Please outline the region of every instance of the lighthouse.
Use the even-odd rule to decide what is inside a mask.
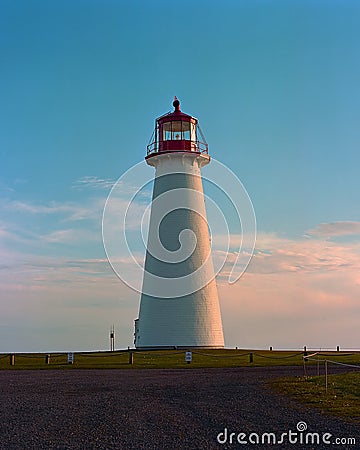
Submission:
[[[135,347],[141,349],[190,348],[224,348],[224,342],[221,315],[211,253],[211,244],[206,212],[201,173],[201,168],[210,162],[207,143],[199,127],[197,119],[181,111],[179,100],[175,97],[173,104],[174,110],[156,119],[154,132],[147,150],[146,163],[155,168],[155,174],[141,296],[138,319],[135,320]]]

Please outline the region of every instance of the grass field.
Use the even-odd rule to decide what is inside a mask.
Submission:
[[[204,350],[196,350],[192,351],[192,361],[189,365],[185,361],[185,350],[141,351],[127,351],[74,353],[74,364],[67,364],[67,353],[52,353],[47,364],[45,353],[19,353],[14,355],[14,365],[10,365],[10,355],[0,355],[0,369],[60,369],[89,368],[120,368],[125,369],[140,368],[186,368],[225,367],[245,367],[291,365],[303,365],[303,351],[279,351],[238,349]],[[347,353],[343,352],[321,352],[321,358],[326,358],[343,363],[360,365],[360,352]],[[307,366],[316,366],[316,361],[307,361]],[[134,360],[130,363],[130,354]]]
[[[270,383],[277,390],[286,394],[298,402],[317,408],[324,412],[328,412],[332,414],[347,418],[360,423],[360,371],[341,374],[329,375],[328,380],[328,388],[326,391],[325,382],[325,376],[303,377],[294,377],[278,379]]]

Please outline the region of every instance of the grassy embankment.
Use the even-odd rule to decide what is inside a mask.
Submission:
[[[121,368],[125,369],[140,368],[193,368],[214,367],[221,368],[290,365],[303,365],[303,351],[280,351],[235,349],[207,350],[193,350],[192,361],[189,365],[185,361],[185,350],[147,351],[133,351],[133,364],[129,363],[130,351],[74,353],[74,364],[67,364],[67,353],[51,353],[48,365],[46,361],[46,354],[42,353],[34,354],[19,353],[15,355],[15,365],[10,365],[10,355],[0,355],[0,369],[62,369],[85,368]],[[350,354],[339,352],[322,352],[322,357],[349,364],[360,364],[360,352]],[[310,360],[307,364],[314,374],[316,362]]]
[[[293,377],[278,379],[270,383],[277,390],[287,395],[296,401],[303,404],[320,409],[322,411],[346,418],[356,422],[360,424],[360,370],[355,372],[350,372],[343,374],[334,374],[328,376],[328,387],[326,391],[325,379],[325,375],[320,376],[302,377]]]

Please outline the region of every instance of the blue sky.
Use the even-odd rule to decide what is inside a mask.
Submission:
[[[360,7],[357,1],[198,1],[194,2],[79,0],[57,2],[3,0],[0,5],[0,153],[2,162],[0,166],[0,351],[83,350],[108,348],[108,330],[114,322],[118,348],[132,345],[133,319],[137,317],[139,296],[117,280],[106,260],[101,237],[101,216],[106,198],[115,180],[144,158],[155,118],[171,109],[172,97],[177,94],[184,111],[198,117],[212,156],[233,170],[244,184],[252,200],[258,223],[257,251],[246,273],[234,287],[218,282],[227,345],[243,347],[358,346],[360,242],[360,182],[359,171],[360,113],[360,29]]]

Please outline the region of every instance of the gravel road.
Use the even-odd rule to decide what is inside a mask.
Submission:
[[[274,377],[293,375],[302,375],[302,367],[253,367],[255,368],[170,370],[84,370],[0,371],[0,449],[8,450],[17,449],[209,449],[253,448],[310,449],[360,449],[360,427],[296,404],[284,397],[273,392],[264,381]],[[290,444],[287,437],[283,438],[284,443],[257,445],[252,443],[264,433],[275,433],[277,441],[290,430],[297,434],[298,443]],[[323,433],[332,433],[331,444],[305,445],[300,444],[300,436],[309,432],[318,433],[322,442]],[[344,444],[334,445],[334,438],[356,438],[356,445]],[[307,431],[299,434],[297,427],[298,422],[306,422]],[[240,440],[246,440],[247,444],[236,443],[236,437],[240,432]],[[230,443],[230,432],[236,433],[234,443]]]

